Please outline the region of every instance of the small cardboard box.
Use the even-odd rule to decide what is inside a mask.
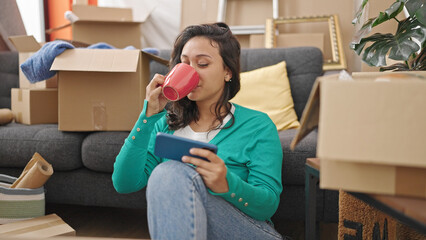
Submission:
[[[37,124],[58,123],[58,88],[32,89],[13,88],[11,91],[11,109],[15,117],[15,121],[19,123],[28,124]]]
[[[149,64],[151,59],[167,65],[168,61],[147,53],[137,50],[103,49],[70,49],[55,58],[51,68],[58,71],[58,86],[59,114],[58,129],[64,131],[130,131],[137,120],[142,109],[145,96],[145,90],[150,80],[150,73]]]
[[[124,48],[128,46],[132,46],[138,49],[141,49],[141,25],[149,16],[151,12],[148,10],[145,12],[138,12],[139,15],[143,15],[143,18],[138,18],[142,21],[133,21],[132,9],[128,8],[117,8],[101,7],[85,5],[73,5],[72,11],[78,18],[78,20],[72,23],[72,32],[73,40],[91,44],[102,42],[105,42],[117,48]]]
[[[75,236],[76,234],[75,230],[66,223],[58,216],[54,214],[44,216],[30,219],[6,224],[0,226],[0,236],[3,237],[24,238],[28,238],[37,239],[46,238],[56,236]]]
[[[21,35],[23,36],[15,36],[9,37],[9,39],[19,52],[19,65],[20,65],[24,62],[36,52],[41,48],[41,44],[37,42],[35,38],[32,36]],[[19,66],[19,87],[22,88],[28,88],[32,89],[39,88],[57,88],[57,81],[56,76],[46,80],[35,83],[31,83],[23,73]]]
[[[352,191],[422,197],[426,198],[426,150],[425,146],[426,138],[426,111],[423,111],[426,100],[426,80],[414,76],[401,78],[401,76],[389,77],[385,74],[373,74],[369,78],[367,74],[361,74],[353,80],[339,80],[337,74],[318,78],[313,88],[301,121],[301,128],[292,143],[292,147],[311,130],[318,126],[317,156],[321,159],[320,187],[328,189],[340,189]],[[382,81],[374,81],[379,75]]]

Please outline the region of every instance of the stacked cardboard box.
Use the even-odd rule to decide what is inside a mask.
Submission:
[[[117,48],[124,48],[128,46],[132,46],[138,49],[142,48],[141,39],[141,25],[149,16],[151,10],[144,8],[145,12],[138,12],[138,15],[142,15],[141,21],[134,21],[133,16],[132,9],[128,8],[115,8],[91,6],[84,4],[74,4],[72,8],[73,14],[77,17],[76,21],[72,22],[72,36],[74,41],[78,41],[90,44],[105,42]]]
[[[397,73],[390,75],[383,73],[371,73],[353,74],[354,80],[340,80],[337,74],[319,78],[315,84],[301,121],[302,126],[293,142],[293,146],[309,131],[318,126],[318,136],[317,155],[321,160],[320,188],[328,189],[340,189],[351,191],[408,196],[426,198],[426,150],[425,146],[426,126],[426,113],[423,109],[426,101],[426,72],[419,72],[417,76],[412,74],[404,75]]]
[[[52,78],[36,83],[30,83],[20,68],[19,73],[19,88],[15,88],[11,90],[11,107],[15,117],[15,121],[19,123],[28,124],[57,123],[58,121],[57,81],[56,76]],[[16,36],[8,38],[10,40],[19,52],[19,64],[23,63],[27,59],[41,48],[41,44],[37,42],[33,36]]]
[[[168,61],[138,50],[106,49],[77,49],[68,49],[56,57],[50,70],[58,71],[55,78],[31,85],[22,73],[20,81],[24,87],[17,89],[12,89],[12,109],[14,113],[16,122],[27,124],[58,123],[60,131],[122,131],[131,130],[142,109],[145,93],[145,89],[150,80],[149,61],[154,60],[167,65]],[[19,62],[23,62],[40,47],[32,36],[19,36],[11,39],[17,47],[21,49]],[[25,45],[28,48],[20,48]],[[35,47],[29,49],[31,45]]]
[[[144,20],[140,22],[133,21],[132,10],[123,8],[112,8],[88,6],[86,1],[77,1],[73,8],[73,13],[77,16],[77,20],[72,23],[73,37],[74,41],[90,44],[104,42],[118,48],[118,49],[87,49],[79,48],[67,50],[56,57],[51,67],[51,71],[58,71],[54,78],[31,85],[24,75],[20,70],[20,89],[12,89],[12,110],[15,114],[16,122],[27,124],[58,123],[59,130],[68,131],[120,131],[131,130],[142,109],[146,86],[150,82],[149,61],[155,60],[167,65],[168,61],[138,50],[128,50],[120,49],[129,46],[141,49],[141,40],[140,25]],[[41,48],[40,44],[31,36],[17,36],[10,39],[19,51],[20,64]],[[150,15],[150,9],[141,14],[146,18]]]

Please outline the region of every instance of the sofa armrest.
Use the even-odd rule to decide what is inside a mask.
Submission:
[[[19,87],[19,71],[18,52],[0,52],[0,108],[11,108],[11,88],[15,88]]]

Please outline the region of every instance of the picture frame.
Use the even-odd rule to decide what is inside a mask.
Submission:
[[[277,47],[277,42],[278,26],[282,24],[303,23],[323,22],[327,22],[328,24],[331,48],[331,54],[332,56],[328,58],[325,56],[323,68],[324,71],[337,70],[343,70],[347,68],[347,64],[345,55],[343,47],[341,34],[338,17],[337,15],[326,15],[322,16],[294,17],[267,18],[265,26],[265,48],[273,48]]]

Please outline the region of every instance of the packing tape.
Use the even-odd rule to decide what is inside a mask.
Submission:
[[[95,130],[106,130],[107,124],[107,118],[106,107],[104,103],[105,102],[93,102],[92,105],[92,109],[93,125]]]
[[[64,221],[60,219],[52,221],[36,225],[24,227],[24,228],[2,233],[3,236],[16,236],[24,233],[28,233],[33,232],[38,230],[52,228],[52,227],[64,224]]]
[[[15,119],[16,122],[21,123],[22,123],[23,118],[22,115],[23,115],[22,111],[18,111],[20,112],[17,112]]]
[[[412,196],[416,196],[426,198],[426,168],[403,167],[397,166],[395,173],[395,193],[399,195]]]
[[[18,101],[21,102],[22,102],[22,100],[23,96],[22,98],[23,93],[22,89],[18,89]]]

